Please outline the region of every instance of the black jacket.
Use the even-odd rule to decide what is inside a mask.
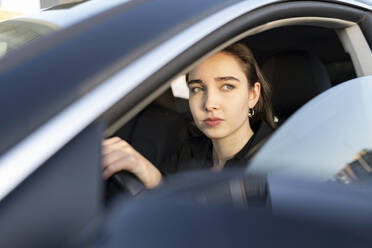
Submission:
[[[212,151],[213,147],[211,140],[204,136],[192,138],[185,142],[179,151],[171,156],[163,162],[159,168],[162,173],[166,175],[168,174],[186,170],[209,168],[213,167]],[[241,166],[246,165],[258,146],[270,136],[273,131],[265,122],[261,122],[252,128],[255,134],[250,138],[246,144],[234,157],[227,161],[224,167]]]

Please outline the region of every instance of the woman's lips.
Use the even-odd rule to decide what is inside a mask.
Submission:
[[[209,118],[205,120],[204,119],[205,124],[210,127],[214,127],[220,124],[223,120],[218,118]]]

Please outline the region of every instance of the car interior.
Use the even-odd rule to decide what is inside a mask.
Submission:
[[[264,75],[270,83],[273,91],[272,102],[276,122],[279,127],[298,109],[313,98],[330,88],[357,76],[350,56],[345,50],[335,30],[330,28],[305,25],[295,25],[275,28],[246,37],[238,41],[251,49]],[[161,170],[162,161],[178,150],[186,139],[196,136],[203,135],[194,125],[187,101],[188,91],[185,82],[185,78],[182,73],[171,82],[171,86],[162,94],[136,115],[113,135],[120,137],[128,142]],[[109,180],[107,190],[108,200],[118,192],[117,185]]]

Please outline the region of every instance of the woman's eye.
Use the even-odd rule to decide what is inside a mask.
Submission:
[[[223,90],[231,90],[235,88],[233,85],[229,84],[224,84],[222,87]]]
[[[190,92],[194,94],[199,92],[203,90],[202,89],[201,87],[191,87],[190,90]]]

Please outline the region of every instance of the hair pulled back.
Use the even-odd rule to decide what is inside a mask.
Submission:
[[[270,85],[263,75],[255,59],[251,50],[244,45],[240,43],[235,43],[222,50],[221,52],[231,55],[238,59],[243,70],[246,76],[248,81],[249,87],[253,87],[256,82],[259,82],[261,86],[260,96],[258,101],[254,108],[255,115],[250,119],[251,126],[261,120],[266,122],[270,126],[275,129],[274,117],[271,102],[271,97],[272,93]]]

